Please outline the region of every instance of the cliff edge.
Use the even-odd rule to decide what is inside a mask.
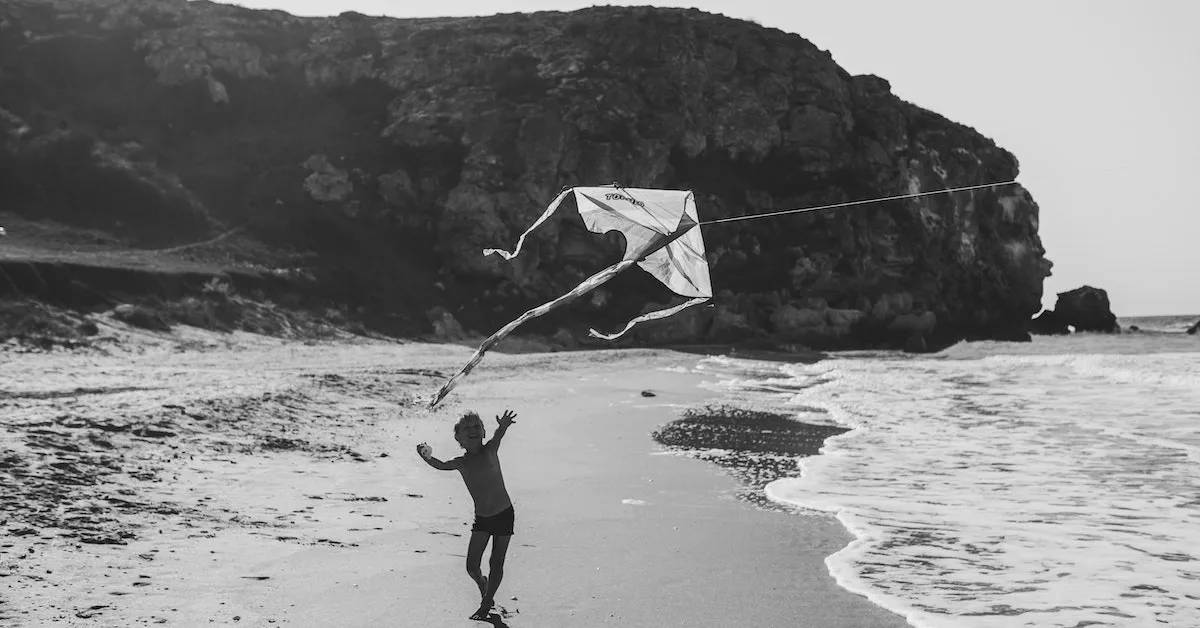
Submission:
[[[422,334],[447,314],[467,329],[487,334],[524,310],[556,296],[620,256],[622,241],[589,233],[569,210],[534,233],[526,253],[512,262],[481,256],[483,247],[509,247],[563,186],[619,183],[625,186],[692,189],[703,220],[1010,180],[1018,176],[1017,158],[972,129],[897,98],[882,78],[850,75],[801,36],[695,10],[611,7],[472,18],[390,19],[351,13],[320,19],[186,0],[5,0],[0,5],[0,212],[110,234],[122,248],[167,250],[238,231],[214,263],[266,273],[309,298],[340,305],[373,325],[399,333]],[[716,304],[636,329],[628,343],[731,342],[761,339],[816,348],[937,347],[965,338],[1020,339],[1039,307],[1050,264],[1038,236],[1038,205],[1019,184],[827,211],[705,226]],[[622,320],[671,300],[666,289],[641,273],[630,273],[529,329],[573,333]],[[0,293],[28,293],[16,280],[0,283]]]

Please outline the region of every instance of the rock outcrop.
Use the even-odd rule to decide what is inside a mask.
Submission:
[[[1031,321],[1029,330],[1031,334],[1042,335],[1065,335],[1071,333],[1067,323],[1065,322],[1057,315],[1055,310],[1045,310]]]
[[[489,333],[524,309],[560,294],[620,255],[621,239],[594,236],[568,210],[535,232],[525,254],[510,263],[479,254],[487,246],[509,246],[563,186],[606,184],[693,189],[703,220],[1016,179],[1017,159],[974,130],[897,98],[882,77],[848,75],[829,55],[800,36],[694,10],[612,7],[474,18],[388,20],[351,13],[320,19],[187,0],[7,0],[0,16],[0,199],[22,215],[112,230],[145,242],[195,242],[236,224],[267,245],[308,253],[326,296],[354,308],[402,314],[429,326],[426,311],[443,306],[467,330]],[[822,348],[885,347],[935,348],[963,338],[1020,338],[1039,305],[1050,266],[1038,236],[1038,206],[1020,184],[704,227],[714,287],[723,294],[714,305],[637,329],[630,342],[718,342],[767,337]],[[629,272],[598,294],[529,326],[547,331],[616,324],[672,296],[648,277]]]
[[[1076,332],[1086,332],[1120,333],[1120,327],[1112,311],[1106,291],[1086,285],[1079,288],[1058,294],[1055,308],[1039,317],[1044,323],[1048,314],[1056,325],[1073,327]]]

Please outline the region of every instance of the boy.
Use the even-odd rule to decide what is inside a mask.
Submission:
[[[503,567],[514,524],[514,510],[505,486],[498,456],[499,446],[509,426],[515,422],[516,414],[507,409],[502,416],[496,417],[498,426],[491,440],[484,443],[485,428],[479,415],[474,412],[465,413],[454,426],[455,438],[465,451],[463,455],[445,462],[435,458],[429,445],[423,442],[417,446],[417,453],[434,469],[459,471],[475,504],[475,518],[469,543],[466,565],[467,572],[479,588],[482,598],[480,607],[470,618],[485,621],[494,604],[494,597],[503,577]],[[489,576],[483,576],[480,567],[481,558],[490,537],[492,541]]]

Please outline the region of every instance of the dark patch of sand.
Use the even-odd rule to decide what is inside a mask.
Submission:
[[[762,488],[776,479],[799,476],[798,461],[800,457],[818,455],[826,438],[849,431],[840,427],[805,423],[780,413],[744,409],[726,405],[711,405],[687,410],[682,417],[667,424],[654,433],[655,440],[668,447],[713,462],[737,477],[745,486],[738,496],[758,506],[773,509],[792,510],[767,499]],[[820,411],[812,408],[805,408],[809,411]]]

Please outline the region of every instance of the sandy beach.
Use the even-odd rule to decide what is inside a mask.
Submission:
[[[506,407],[519,413],[501,455],[518,519],[493,626],[905,626],[903,619],[837,587],[822,561],[850,540],[835,519],[762,510],[737,497],[739,482],[715,464],[667,452],[650,434],[689,407],[714,397],[692,369],[699,355],[645,350],[491,355],[436,411],[425,410],[424,401],[472,352],[468,346],[352,340],[315,344],[184,330],[171,336],[121,330],[125,337],[109,351],[0,353],[0,473],[4,475],[0,559],[0,623],[7,626],[478,626],[468,618],[479,599],[463,568],[472,504],[457,474],[429,469],[413,452],[425,440],[444,458],[458,454],[451,426],[461,412],[476,408],[490,427]]]

